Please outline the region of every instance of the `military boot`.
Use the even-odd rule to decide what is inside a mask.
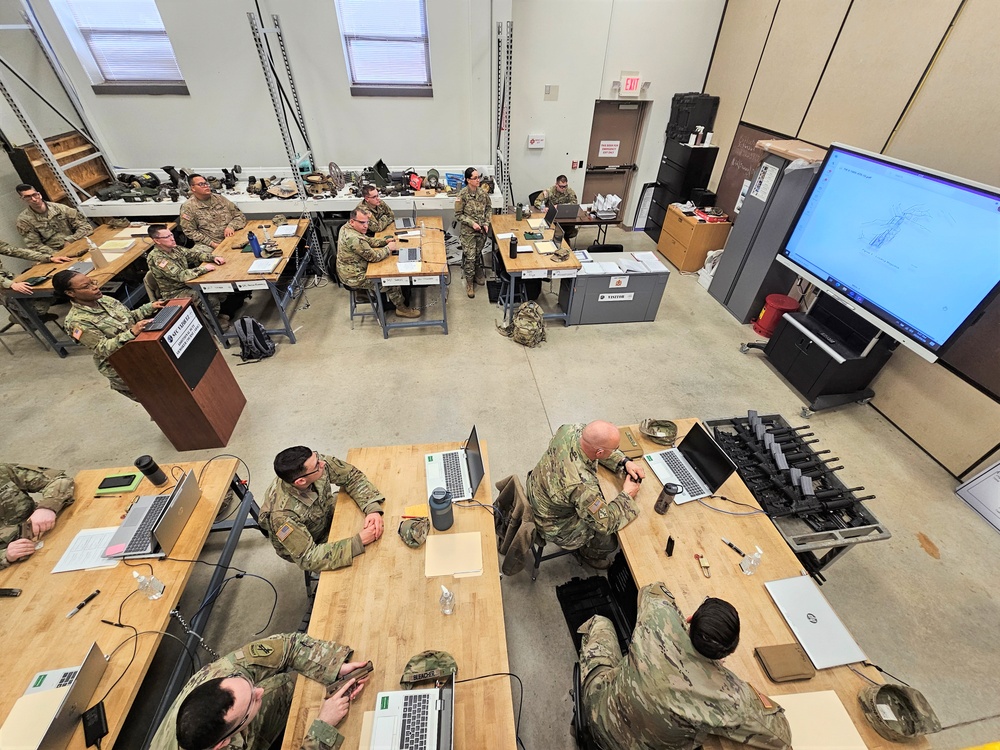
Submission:
[[[402,306],[397,306],[395,310],[396,317],[409,318],[416,318],[420,316],[420,311],[416,309]]]
[[[469,298],[475,298],[475,285],[473,279],[466,279],[466,293]]]
[[[475,283],[480,286],[484,286],[486,284],[486,280],[485,273],[483,269],[479,269],[476,274]]]

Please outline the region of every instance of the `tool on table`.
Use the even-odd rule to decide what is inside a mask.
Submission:
[[[76,614],[99,594],[101,590],[97,589],[89,595],[67,614],[66,619],[72,618]]]
[[[742,557],[746,556],[744,552],[730,541],[724,537],[721,537],[721,539],[727,546],[733,550]]]
[[[710,567],[706,557],[700,554],[693,555],[700,565],[703,573],[706,578],[710,578],[711,574]]]
[[[665,552],[668,557],[672,557],[674,549],[675,543],[674,537],[670,536],[667,541]]]

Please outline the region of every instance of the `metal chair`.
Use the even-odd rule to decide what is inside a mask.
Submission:
[[[536,530],[531,544],[534,563],[531,574],[532,583],[536,580],[541,562],[574,553],[574,550],[570,550],[559,547],[557,551],[547,555],[543,554],[547,542],[541,534]]]
[[[349,295],[351,329],[354,330],[354,319],[357,317],[363,319],[370,316],[375,317],[378,321],[377,304],[374,294],[377,292],[361,289],[357,289],[348,287]],[[358,303],[366,304],[371,307],[371,311],[358,311]]]

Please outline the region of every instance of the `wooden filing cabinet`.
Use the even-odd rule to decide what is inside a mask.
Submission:
[[[724,247],[729,233],[732,226],[731,222],[710,223],[700,222],[697,218],[685,215],[674,205],[669,205],[656,249],[679,270],[685,272],[697,271],[703,267],[708,253]]]

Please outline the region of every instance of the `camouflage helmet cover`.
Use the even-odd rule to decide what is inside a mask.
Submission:
[[[412,657],[407,664],[400,679],[400,684],[406,689],[410,689],[417,683],[429,680],[436,680],[458,672],[457,663],[453,657],[446,652],[438,650],[427,650]]]
[[[893,684],[870,685],[860,691],[858,699],[865,717],[872,726],[882,737],[895,742],[906,741],[922,735],[938,732],[942,727],[932,707],[921,692],[912,688]]]
[[[430,522],[428,518],[414,518],[404,519],[400,524],[398,530],[399,535],[407,546],[414,548],[419,548],[425,543],[429,530]]]

